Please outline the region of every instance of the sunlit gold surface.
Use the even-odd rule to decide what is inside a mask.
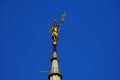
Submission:
[[[57,46],[57,42],[55,40],[53,43],[53,46]]]
[[[58,39],[58,26],[55,26],[51,29],[52,33],[52,39],[55,41],[59,40]]]

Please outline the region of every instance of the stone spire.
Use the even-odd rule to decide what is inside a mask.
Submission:
[[[50,60],[51,60],[52,64],[52,66],[49,74],[48,77],[49,80],[61,80],[62,79],[62,75],[59,69],[58,60],[59,60],[58,56],[57,51],[53,51],[53,53]]]

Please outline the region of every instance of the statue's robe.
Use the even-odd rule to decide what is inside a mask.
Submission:
[[[58,26],[54,26],[52,29],[52,39],[55,41],[59,40],[58,39]]]

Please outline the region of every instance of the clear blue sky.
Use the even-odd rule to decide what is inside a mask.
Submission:
[[[40,73],[39,70],[50,70],[51,64],[50,60],[50,56],[52,53],[51,37],[48,33],[53,24],[53,21],[56,19],[59,24],[61,14],[65,11],[67,15],[63,25],[60,31],[60,36],[58,50],[60,58],[60,68],[63,74],[63,80],[120,80],[120,23],[120,0],[1,0],[0,3],[0,80],[47,80],[47,73]]]

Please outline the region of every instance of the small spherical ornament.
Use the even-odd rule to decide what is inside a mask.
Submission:
[[[57,42],[55,40],[53,43],[53,46],[57,46]]]

